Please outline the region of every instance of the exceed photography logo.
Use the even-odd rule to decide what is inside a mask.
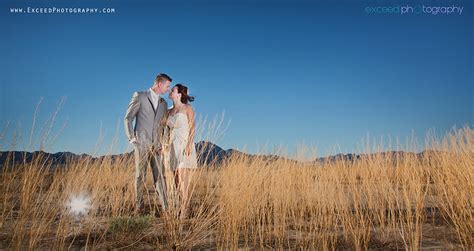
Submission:
[[[8,11],[12,14],[116,14],[116,8],[106,7],[65,7],[61,6],[39,7],[27,6],[25,7],[10,7]]]
[[[429,15],[433,16],[438,15],[463,15],[464,6],[457,6],[453,5],[449,6],[439,6],[417,5],[399,5],[397,6],[365,6],[364,11],[368,14],[387,14],[410,15]]]

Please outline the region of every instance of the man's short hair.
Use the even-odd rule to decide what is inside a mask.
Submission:
[[[172,82],[172,78],[166,74],[165,73],[161,73],[157,75],[155,79],[156,84],[157,83],[165,81],[163,80],[169,80],[167,81]]]

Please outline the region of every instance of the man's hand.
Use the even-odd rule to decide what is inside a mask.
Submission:
[[[128,142],[131,142],[129,143],[136,147],[138,147],[139,144],[138,141],[134,138]]]
[[[189,156],[190,154],[191,156],[192,149],[192,145],[190,144],[188,144],[185,150],[185,155]]]
[[[162,147],[159,147],[155,148],[155,154],[160,155],[162,154],[163,150],[163,148]]]

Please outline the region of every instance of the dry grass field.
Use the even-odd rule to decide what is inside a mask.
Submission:
[[[248,158],[238,154],[228,158],[220,166],[208,165],[193,172],[191,179],[191,203],[186,217],[177,216],[176,206],[163,213],[153,189],[150,169],[147,178],[146,212],[139,215],[134,212],[134,174],[133,159],[127,158],[116,159],[106,158],[99,161],[84,160],[71,162],[60,168],[51,168],[51,161],[38,154],[31,163],[4,166],[1,171],[0,196],[0,249],[7,249],[167,249],[204,249],[211,250],[234,249],[371,250],[418,250],[473,249],[474,140],[473,129],[466,127],[454,130],[440,138],[427,135],[423,154],[368,154],[351,161],[343,159],[324,162],[299,162],[288,159]],[[78,203],[86,207],[82,213],[71,213],[71,200],[73,196],[84,196]],[[173,189],[169,189],[170,205],[177,205]],[[167,173],[168,181],[173,178]]]

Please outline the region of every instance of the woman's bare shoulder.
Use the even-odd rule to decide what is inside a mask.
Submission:
[[[185,110],[188,112],[193,112],[193,108],[190,104],[186,104],[185,106]]]

